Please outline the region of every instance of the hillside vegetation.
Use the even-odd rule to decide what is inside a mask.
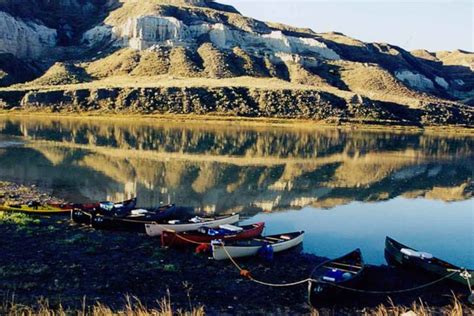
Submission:
[[[335,104],[324,118],[347,119],[342,113],[353,113],[356,104],[357,117],[371,122],[417,125],[433,125],[454,124],[472,126],[474,110],[474,54],[466,51],[436,52],[421,50],[410,52],[389,44],[365,43],[336,32],[318,33],[311,30],[277,23],[267,23],[243,16],[235,8],[212,1],[188,0],[128,0],[114,1],[84,0],[88,9],[80,8],[78,0],[60,1],[55,5],[23,0],[26,8],[35,4],[41,13],[30,13],[8,1],[0,6],[0,13],[7,17],[4,23],[17,37],[14,41],[0,34],[0,43],[4,42],[14,54],[0,54],[0,85],[5,86],[0,92],[0,99],[4,108],[27,109],[38,107],[44,108],[43,98],[32,98],[36,94],[56,90],[67,91],[48,96],[48,103],[57,102],[63,106],[55,106],[54,111],[74,108],[89,111],[109,109],[124,111],[128,105],[115,101],[94,103],[94,98],[88,98],[87,102],[65,96],[81,89],[140,87],[183,87],[187,82],[192,87],[208,88],[219,87],[258,89],[313,90],[313,95],[322,93],[330,99],[342,99],[347,109],[341,112]],[[316,118],[306,113],[321,113],[326,106],[322,98],[308,100],[304,93],[292,92],[293,102],[297,104],[303,101],[310,110],[303,113],[263,112],[270,116]],[[248,106],[248,94],[239,92],[235,97],[223,99],[226,110],[220,105],[210,110],[217,114],[256,115],[254,110],[247,112],[228,110]],[[152,113],[168,112],[169,105],[161,103],[158,97],[152,100],[146,98],[135,101],[154,103]],[[70,19],[61,24],[52,20],[63,10]],[[278,108],[276,99],[271,101],[265,108]],[[17,28],[30,28],[27,33],[16,32]],[[44,46],[44,34],[48,34],[48,46]],[[202,98],[201,94],[188,96],[195,100]],[[181,102],[179,97],[166,102]],[[50,46],[55,35],[56,47]],[[95,91],[89,91],[87,95],[96,95]],[[94,18],[85,16],[96,12]],[[138,108],[150,108],[147,104]]]

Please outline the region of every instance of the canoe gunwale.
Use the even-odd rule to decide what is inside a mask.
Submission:
[[[366,267],[361,251],[358,248],[353,251],[335,259],[330,259],[323,262],[315,267],[312,272],[311,275],[312,280],[308,288],[308,297],[309,303],[316,308],[318,303],[329,300],[337,299],[338,295],[343,293],[350,288],[356,288],[361,281]],[[329,264],[340,261],[345,258],[352,255],[357,255],[359,261],[357,265],[359,270],[357,272],[351,273],[352,276],[348,279],[331,282],[322,280],[323,275],[318,275],[316,279],[314,276],[317,271]]]
[[[218,240],[213,242],[212,247],[212,255],[215,260],[224,260],[229,259],[229,255],[233,258],[247,257],[256,255],[258,251],[264,244],[263,242],[259,245],[252,245],[248,246],[235,244],[241,241],[234,241],[227,244],[224,242]],[[304,231],[300,231],[298,232],[294,232],[281,234],[271,235],[269,236],[294,235],[294,237],[288,240],[272,244],[273,251],[276,253],[288,250],[298,245],[303,242],[304,236]]]
[[[385,243],[385,254],[398,265],[409,268],[421,270],[427,273],[445,277],[444,276],[451,274],[453,274],[447,278],[452,281],[466,285],[471,285],[471,291],[474,287],[474,270],[462,267],[460,267],[435,257],[428,260],[424,260],[420,258],[410,257],[400,252],[402,248],[410,249],[416,251],[416,249],[405,245],[387,236]],[[465,270],[469,276],[470,275],[469,279],[463,277],[462,274]],[[454,272],[460,272],[458,273],[453,273]]]
[[[232,234],[220,236],[213,236],[198,232],[197,230],[192,231],[178,232],[164,231],[161,236],[162,246],[169,246],[184,247],[199,244],[210,244],[214,240],[219,239],[223,239],[227,241],[241,240],[250,239],[260,235],[263,231],[265,227],[265,222],[258,222],[253,224],[248,225],[240,226],[243,230],[236,232]]]
[[[362,256],[361,251],[358,247],[357,249],[353,251],[335,259],[329,259],[321,263],[314,268],[311,274],[312,278],[316,271],[324,267],[329,268],[327,265],[332,263],[336,263],[340,261],[345,258],[355,254],[359,256],[360,261],[360,265],[358,267],[358,271],[351,271],[351,274],[353,274],[351,278],[347,280],[343,280],[336,282],[332,282],[330,283],[340,284],[348,282],[360,275],[365,269],[365,263]]]
[[[210,220],[206,220],[201,222],[195,223],[189,222],[185,223],[173,224],[169,224],[161,223],[157,222],[145,223],[145,229],[148,236],[154,237],[161,236],[163,231],[177,232],[177,233],[181,232],[190,231],[196,230],[204,226],[214,228],[224,224],[232,224],[238,222],[240,218],[239,213],[230,215],[215,217]]]

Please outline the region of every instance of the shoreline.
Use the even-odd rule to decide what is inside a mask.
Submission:
[[[323,130],[334,129],[347,131],[386,132],[388,128],[390,133],[426,134],[445,135],[461,135],[474,136],[474,127],[448,125],[446,126],[431,126],[423,127],[399,125],[368,124],[352,122],[329,122],[325,120],[320,121],[304,119],[274,118],[260,118],[236,116],[212,115],[186,114],[142,114],[132,113],[128,114],[120,113],[55,113],[44,111],[0,110],[0,118],[8,117],[21,118],[50,119],[56,119],[63,118],[71,120],[90,120],[95,121],[112,120],[116,122],[130,121],[132,119],[136,122],[145,124],[158,123],[168,123],[178,125],[184,123],[192,125],[193,127],[211,123],[216,125],[206,125],[205,128],[218,128],[228,126],[234,127],[255,128],[275,128],[292,129],[315,130]]]
[[[126,308],[126,296],[138,298],[147,308],[159,308],[159,300],[169,297],[174,310],[204,307],[204,311],[210,314],[266,314],[270,313],[300,315],[314,312],[306,303],[307,284],[292,287],[274,288],[254,283],[241,277],[238,270],[229,262],[209,260],[208,255],[196,255],[193,248],[184,250],[161,247],[159,238],[151,238],[143,234],[97,230],[70,222],[68,216],[30,216],[0,213],[0,239],[9,241],[0,244],[0,292],[5,298],[14,293],[17,303],[34,306],[40,297],[47,298],[52,307],[62,306],[67,309],[80,310],[85,301],[92,305],[99,301],[115,311]],[[387,304],[389,296],[394,305],[386,308],[408,308],[419,300],[435,312],[452,309],[453,292],[464,310],[471,311],[471,307],[464,305],[466,294],[465,288],[449,282],[442,282],[424,290],[404,294],[384,295],[353,294],[338,297],[337,301],[324,303],[317,310],[324,315],[333,313],[352,314],[379,308],[380,304]],[[302,252],[300,247],[277,254],[271,263],[254,257],[238,259],[239,265],[250,271],[256,279],[272,283],[289,283],[307,278],[315,266],[327,259]],[[385,290],[410,288],[433,281],[432,277],[384,265],[378,266],[368,265],[362,289],[370,290]],[[33,186],[23,186],[22,194],[27,196],[30,191],[40,194],[47,200],[55,198]],[[12,183],[1,182],[0,186],[8,188]],[[254,292],[259,295],[247,295]]]

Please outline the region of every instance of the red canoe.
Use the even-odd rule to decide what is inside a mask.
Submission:
[[[257,237],[262,234],[265,224],[264,222],[260,222],[254,224],[242,226],[224,225],[212,232],[216,233],[211,236],[210,232],[200,231],[191,231],[178,233],[166,231],[162,233],[161,238],[162,246],[173,246],[177,247],[196,246],[200,244],[205,244],[217,239],[228,241],[248,239]]]

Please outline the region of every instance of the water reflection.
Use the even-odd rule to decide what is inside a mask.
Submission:
[[[383,201],[399,196],[407,198],[422,197],[447,201],[465,200],[472,197],[473,151],[473,138],[465,136],[444,136],[379,132],[348,131],[335,129],[314,130],[304,129],[258,128],[171,123],[132,123],[124,121],[15,118],[0,118],[0,143],[18,137],[28,142],[23,146],[4,146],[0,151],[0,179],[40,184],[52,188],[55,194],[73,201],[107,199],[119,200],[138,194],[142,207],[170,201],[195,207],[210,212],[226,212],[237,211],[253,214],[263,210],[272,211],[292,209],[308,206],[330,208],[355,201]]]

